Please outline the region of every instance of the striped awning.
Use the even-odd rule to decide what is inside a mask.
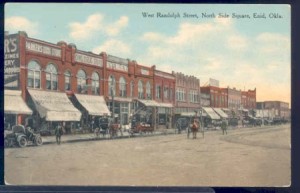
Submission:
[[[202,107],[202,108],[208,115],[211,119],[215,119],[216,120],[220,119],[220,117],[212,108],[208,107]]]
[[[220,108],[213,108],[217,114],[223,118],[228,118],[228,115]]]

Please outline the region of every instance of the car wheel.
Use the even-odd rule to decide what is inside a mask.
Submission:
[[[27,139],[23,136],[18,139],[18,143],[20,147],[26,147],[27,145]]]
[[[35,145],[39,146],[43,144],[42,139],[42,137],[40,136],[36,136],[35,139],[34,143],[35,141]]]

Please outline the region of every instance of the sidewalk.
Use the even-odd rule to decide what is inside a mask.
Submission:
[[[103,137],[101,134],[97,137],[93,134],[95,133],[88,133],[84,134],[64,134],[61,138],[61,142],[64,143],[69,143],[82,141],[101,140],[111,140],[111,138],[107,135]],[[157,130],[152,133],[136,134],[130,135],[130,133],[124,131],[122,136],[120,132],[118,132],[118,136],[115,138],[113,139],[121,139],[133,137],[147,137],[160,135],[175,134],[175,129],[163,129],[165,130],[160,129],[158,130]],[[53,136],[42,136],[43,144],[49,144],[56,143],[56,138],[53,134]]]

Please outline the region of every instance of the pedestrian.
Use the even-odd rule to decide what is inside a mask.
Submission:
[[[61,142],[61,137],[63,134],[63,128],[61,124],[62,123],[59,123],[56,128],[55,130],[56,140],[56,141],[59,146]]]
[[[225,120],[222,120],[221,128],[224,136],[225,133],[227,136],[227,124]]]
[[[193,139],[196,139],[197,138],[198,126],[196,119],[194,119],[193,123],[191,128],[193,136]]]

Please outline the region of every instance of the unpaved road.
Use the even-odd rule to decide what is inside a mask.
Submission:
[[[253,128],[230,130],[227,136],[223,136],[220,131],[205,132],[205,139],[200,134],[196,140],[186,138],[186,134],[146,137],[115,140],[93,141],[70,143],[59,145],[54,144],[37,147],[17,148],[5,149],[5,179],[8,184],[23,185],[87,185],[164,186],[261,186],[265,187],[274,186],[286,186],[290,184],[291,168],[290,125],[284,125],[271,128]]]

